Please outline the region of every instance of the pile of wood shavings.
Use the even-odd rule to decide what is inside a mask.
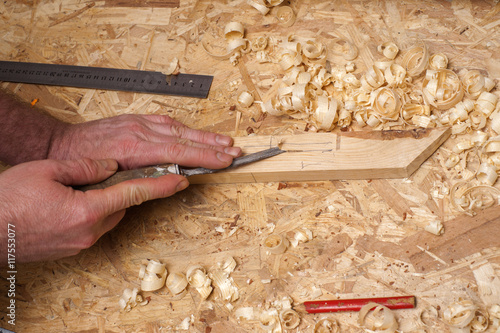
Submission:
[[[376,62],[363,73],[356,73],[353,61],[342,67],[332,67],[327,61],[327,55],[332,43],[323,43],[315,39],[291,35],[283,40],[268,40],[264,35],[246,43],[245,53],[254,55],[259,62],[272,62],[279,65],[284,74],[266,95],[270,97],[262,101],[254,101],[261,105],[263,113],[278,116],[287,116],[307,122],[309,131],[331,131],[337,128],[344,130],[367,127],[376,130],[422,127],[427,128],[449,126],[458,141],[451,151],[446,151],[447,159],[443,164],[452,174],[451,183],[445,186],[452,189],[447,194],[452,206],[457,212],[474,215],[476,211],[499,203],[500,191],[496,187],[500,162],[500,113],[498,105],[498,92],[492,92],[496,82],[476,70],[463,70],[458,73],[449,69],[447,56],[441,53],[431,54],[424,42],[420,41],[402,54],[394,42],[386,42],[377,47],[383,58]],[[345,40],[345,59],[356,59],[358,52],[355,45]],[[239,105],[250,108],[252,101],[248,97]],[[240,29],[239,39],[244,37],[244,28]],[[435,234],[442,234],[442,228],[435,228]],[[244,96],[249,95],[253,96],[251,92],[243,92]],[[234,51],[237,55],[243,47]]]

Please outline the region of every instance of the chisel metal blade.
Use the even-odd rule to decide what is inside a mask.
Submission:
[[[283,150],[278,147],[274,147],[269,149],[246,155],[234,159],[231,165],[224,169],[217,169],[197,168],[191,169],[179,167],[181,174],[187,177],[189,176],[196,175],[209,174],[233,168],[247,164],[265,159],[285,152],[285,150]]]

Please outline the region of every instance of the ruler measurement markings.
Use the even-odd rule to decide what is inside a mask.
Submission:
[[[5,61],[0,61],[0,81],[4,81],[77,87],[84,88],[119,90],[150,93],[206,98],[208,94],[213,78],[213,76],[188,74],[166,75],[159,72],[109,68],[50,64],[28,63]]]

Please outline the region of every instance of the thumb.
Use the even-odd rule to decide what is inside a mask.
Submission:
[[[170,196],[186,188],[189,184],[186,178],[180,175],[172,174],[156,178],[147,178],[131,180],[120,183],[101,190],[91,191],[85,192],[96,212],[103,217],[111,215],[113,213],[141,203],[146,201]]]
[[[84,158],[85,159],[58,161],[59,162],[53,171],[53,175],[54,179],[64,185],[81,185],[97,183],[106,179],[116,172],[118,165],[116,161],[111,159],[95,160]]]

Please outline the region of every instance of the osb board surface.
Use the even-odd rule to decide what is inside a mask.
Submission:
[[[497,239],[484,237],[498,232],[497,206],[484,212],[473,221],[451,210],[447,199],[435,200],[428,193],[435,180],[452,181],[442,165],[453,142],[452,138],[407,180],[387,180],[327,181],[283,184],[273,183],[193,186],[174,197],[147,203],[129,210],[121,224],[90,249],[74,257],[54,262],[18,266],[16,332],[172,332],[188,314],[195,317],[189,332],[253,332],[261,330],[257,323],[238,322],[227,308],[216,300],[202,301],[193,289],[181,300],[172,300],[165,289],[150,294],[151,303],[125,314],[118,312],[118,300],[124,288],[138,285],[137,276],[140,262],[148,257],[166,261],[169,271],[183,271],[190,264],[201,263],[208,268],[220,259],[231,254],[239,264],[233,276],[242,296],[233,306],[258,306],[288,294],[298,303],[307,300],[313,287],[321,288],[322,298],[361,297],[415,294],[418,300],[418,310],[397,311],[397,317],[404,332],[416,324],[419,311],[430,305],[442,307],[458,297],[470,298],[483,308],[499,301],[500,248]],[[500,77],[499,5],[491,1],[290,1],[299,18],[292,28],[281,28],[272,13],[264,17],[242,1],[181,1],[178,8],[148,2],[144,7],[123,7],[123,1],[18,1],[0,2],[0,59],[151,70],[163,70],[175,56],[179,59],[183,72],[215,75],[208,100],[139,94],[13,84],[2,84],[27,100],[39,98],[39,105],[64,121],[77,122],[128,113],[150,113],[167,114],[193,127],[239,136],[252,132],[264,135],[300,133],[306,126],[301,121],[271,117],[262,119],[257,108],[230,110],[241,87],[231,91],[230,83],[235,81],[257,86],[262,97],[266,94],[266,86],[259,84],[279,77],[280,70],[273,64],[258,64],[253,57],[246,57],[238,67],[206,55],[201,45],[202,36],[218,36],[229,21],[242,21],[250,39],[260,35],[284,37],[292,30],[296,35],[331,37],[331,33],[352,38],[363,47],[356,63],[360,72],[377,57],[376,46],[382,41],[393,40],[402,47],[414,38],[424,39],[432,52],[445,52],[454,69],[478,69],[496,79]],[[289,233],[299,227],[308,227],[316,238],[278,256],[266,254],[262,247],[263,240],[271,233]],[[446,233],[442,239],[423,233],[422,228],[435,217],[445,221]],[[360,332],[354,313],[330,315],[340,321],[343,332]],[[310,332],[319,315],[305,315],[298,331]],[[429,332],[448,332],[442,322],[438,320]],[[236,126],[237,110],[242,112],[242,122]],[[343,64],[342,58],[332,57],[331,62]],[[1,326],[9,328],[3,313]],[[219,225],[225,229],[223,233],[214,231]],[[238,228],[231,237],[228,231]],[[8,300],[2,291],[2,301]]]

